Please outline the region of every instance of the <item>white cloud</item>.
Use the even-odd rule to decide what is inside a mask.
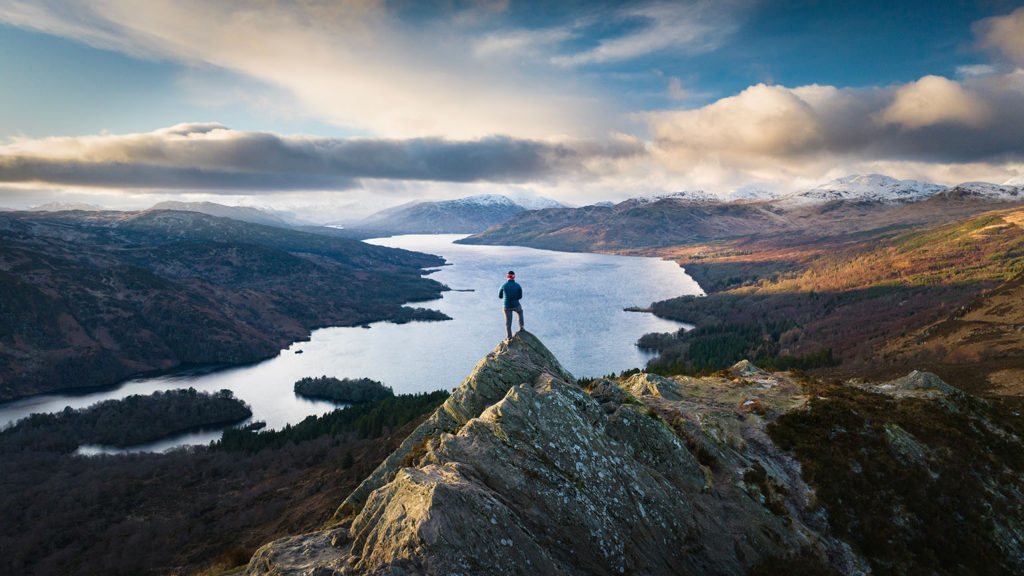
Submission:
[[[682,156],[681,160],[711,154],[722,157],[738,158],[751,156],[784,155],[807,150],[820,139],[819,123],[811,106],[793,91],[780,87],[757,84],[735,96],[724,98],[697,110],[651,113],[655,144],[660,148]]]
[[[473,49],[476,57],[480,59],[497,58],[522,58],[526,56],[537,57],[557,48],[558,45],[576,36],[576,33],[567,27],[538,30],[516,30],[500,31],[489,33],[476,42]]]
[[[237,96],[238,85],[221,88],[226,100],[318,118],[373,138],[335,139],[235,131],[216,124],[192,124],[147,133],[12,141],[0,146],[0,181],[31,187],[46,181],[52,186],[157,190],[211,190],[222,193],[351,189],[351,194],[366,193],[365,186],[407,194],[529,185],[543,193],[577,202],[681,189],[725,190],[754,182],[807,182],[864,170],[920,179],[991,179],[1018,174],[1024,154],[1024,68],[1008,72],[1005,63],[959,67],[956,81],[932,75],[898,86],[856,89],[816,85],[789,87],[759,84],[696,109],[655,111],[627,117],[603,102],[595,84],[611,75],[579,73],[565,67],[627,62],[667,50],[690,55],[718,49],[736,30],[745,2],[700,0],[635,4],[560,26],[535,29],[513,28],[499,15],[509,6],[501,0],[413,24],[401,20],[384,0],[255,0],[243,3],[226,0],[0,0],[0,22],[53,34],[133,56],[190,66],[179,81],[192,95],[208,93],[221,69],[251,79]],[[1019,64],[1024,63],[1024,8],[1009,15],[983,21],[975,29],[981,44]],[[617,69],[617,73],[650,75],[681,108],[695,99],[699,84],[655,72]],[[638,116],[644,119],[652,141],[608,136]],[[565,51],[597,35],[604,39],[574,54]]]
[[[1024,162],[1024,92],[1018,88],[1020,73],[979,75],[963,85],[933,75],[901,86],[866,89],[846,89],[816,85],[791,88],[761,84],[693,110],[652,112],[646,115],[653,138],[650,151],[667,177],[686,181],[685,187],[721,191],[753,182],[791,182],[795,185],[866,170],[947,183],[962,176],[998,182],[1012,176]]]
[[[1001,53],[1018,65],[1024,66],[1024,6],[1007,15],[985,19],[975,24],[974,29],[982,47]]]
[[[680,50],[691,53],[709,52],[720,46],[736,28],[735,16],[739,2],[728,1],[696,0],[697,1],[651,3],[624,9],[614,17],[618,20],[641,19],[646,24],[635,31],[602,41],[594,48],[578,53],[553,57],[552,62],[564,66],[574,66],[628,60],[669,49]]]
[[[381,2],[313,0],[295,3],[266,0],[242,3],[225,0],[191,1],[165,0],[83,0],[79,3],[59,0],[0,0],[0,22],[30,28],[138,57],[173,61],[187,65],[219,67],[288,91],[310,115],[351,130],[386,137],[444,136],[454,138],[477,138],[497,134],[532,138],[571,134],[576,136],[602,134],[616,115],[581,87],[549,65],[550,73],[505,58],[482,62],[471,49],[479,35],[471,20],[456,18],[406,25]],[[509,35],[504,42],[524,42],[530,37]],[[484,48],[484,52],[501,49],[499,39]]]
[[[676,77],[672,77],[669,79],[668,90],[669,97],[676,100],[684,100],[689,97],[689,93],[682,86],[680,79]]]
[[[977,96],[964,89],[959,83],[942,77],[930,75],[922,78],[916,82],[900,87],[896,92],[893,102],[875,117],[880,124],[895,124],[907,129],[914,129],[941,124],[960,124],[972,127],[981,127],[987,124],[991,118],[991,109]]]
[[[988,75],[998,72],[995,66],[988,64],[979,64],[977,65],[971,65],[957,66],[956,71],[957,75],[961,77],[974,77]]]

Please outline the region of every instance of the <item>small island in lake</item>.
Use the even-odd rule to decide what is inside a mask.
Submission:
[[[297,395],[311,399],[326,400],[341,403],[366,403],[373,402],[394,396],[393,390],[380,382],[366,378],[352,379],[347,378],[339,379],[325,375],[317,378],[307,377],[301,379],[295,383],[294,390]]]
[[[176,435],[203,429],[225,428],[243,421],[252,416],[251,409],[228,390],[211,393],[199,392],[193,388],[153,392],[149,396],[134,395],[118,400],[107,400],[82,409],[67,408],[55,414],[33,414],[16,422],[14,426],[0,431],[0,452],[28,450],[40,450],[67,453],[75,451],[79,446],[92,444],[122,448],[146,444]]]

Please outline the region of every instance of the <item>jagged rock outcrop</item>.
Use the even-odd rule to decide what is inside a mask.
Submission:
[[[520,332],[515,340],[515,347],[503,342],[490,354],[479,362],[472,372],[443,405],[422,425],[415,430],[390,457],[385,460],[340,506],[336,515],[337,519],[343,519],[357,512],[362,508],[371,492],[391,481],[412,451],[423,444],[425,440],[443,433],[454,433],[472,418],[479,416],[486,408],[504,397],[511,387],[523,383],[533,382],[544,372],[568,382],[575,382],[574,378],[563,369],[555,357],[529,332]]]
[[[321,532],[280,540],[258,550],[247,570],[248,575],[489,574],[741,574],[765,560],[802,555],[856,574],[862,565],[844,544],[830,537],[822,513],[810,511],[811,492],[800,478],[799,464],[775,448],[764,432],[764,420],[804,402],[796,383],[743,366],[737,368],[745,377],[673,378],[641,374],[621,383],[601,379],[582,389],[535,336],[523,331],[485,357],[445,404],[421,426],[339,508],[336,525]]]

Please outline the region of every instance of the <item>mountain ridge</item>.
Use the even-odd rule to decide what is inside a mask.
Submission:
[[[912,180],[901,180],[878,174],[852,175],[836,179],[810,189],[775,198],[779,205],[791,207],[826,203],[836,201],[847,201],[889,203],[912,202],[925,199],[947,188],[944,186]]]
[[[150,211],[169,210],[193,212],[198,212],[212,216],[221,217],[253,223],[281,227],[291,227],[296,223],[289,220],[282,215],[273,211],[258,208],[243,206],[229,206],[211,202],[195,202],[165,201],[156,204],[149,208]]]
[[[674,432],[629,393],[605,382],[594,395],[583,390],[533,334],[521,331],[486,356],[447,401],[343,503],[335,517],[340,523],[322,532],[281,540],[256,551],[246,574],[375,574],[399,571],[408,574],[616,574],[626,572],[666,574],[683,570],[707,574],[742,574],[760,560],[799,552],[813,537],[786,529],[780,516],[746,498],[725,478],[712,478]],[[671,398],[678,386],[658,377],[634,378],[634,391],[654,401]],[[789,518],[808,531],[845,566],[858,562],[839,544],[803,522],[815,523],[813,516]]]
[[[324,530],[270,542],[256,552],[244,572],[249,576],[408,574],[747,574],[751,573],[864,574],[898,567],[944,573],[948,562],[977,573],[1008,574],[1024,565],[1024,556],[1014,551],[1024,510],[1019,504],[970,517],[970,543],[955,525],[957,491],[972,486],[972,510],[1013,498],[1024,469],[1012,423],[986,405],[929,374],[914,372],[891,382],[828,384],[801,381],[788,373],[766,373],[746,361],[706,378],[644,374],[576,382],[533,334],[521,331],[486,355],[453,395],[348,497]],[[958,448],[971,455],[981,449],[1008,456],[1004,465],[975,468],[988,457],[982,452],[962,477]],[[843,450],[814,451],[823,434],[832,436]],[[858,461],[862,443],[878,453],[880,464]],[[912,475],[938,504],[920,496],[916,485],[898,482],[901,475]],[[846,509],[835,494],[860,489]],[[964,417],[978,423],[966,440],[962,435]],[[859,410],[871,410],[871,427],[857,421]],[[922,467],[935,468],[940,473],[923,476]],[[880,531],[889,544],[873,542]],[[982,449],[977,441],[996,443]],[[904,541],[915,547],[909,556]]]
[[[534,199],[521,203],[503,195],[493,194],[484,194],[443,201],[425,201],[411,202],[380,211],[345,227],[345,232],[356,237],[369,237],[377,235],[416,234],[447,234],[451,233],[470,234],[482,231],[515,215],[536,208],[545,208],[563,206],[556,202],[543,199]]]
[[[705,194],[634,198],[609,206],[602,205],[523,212],[458,242],[470,244],[520,245],[546,249],[577,251],[616,251],[660,247],[741,237],[754,234],[809,233],[821,236],[847,234],[891,227],[941,223],[991,210],[998,204],[1024,203],[1024,189],[984,183],[968,183],[947,187],[914,181],[902,181],[879,175],[845,177],[815,188],[780,197],[715,201]]]

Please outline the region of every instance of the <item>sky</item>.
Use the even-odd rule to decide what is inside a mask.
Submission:
[[[573,205],[701,189],[725,197],[739,189],[793,191],[851,174],[874,173],[951,185],[968,181],[1002,182],[1024,178],[1024,3],[997,0],[928,2],[703,0],[623,2],[546,1],[208,0],[0,0],[0,207],[23,208],[48,202],[85,202],[108,208],[141,209],[163,200],[201,200],[288,210],[316,221],[343,221],[401,202],[494,193],[518,197],[540,195]]]

